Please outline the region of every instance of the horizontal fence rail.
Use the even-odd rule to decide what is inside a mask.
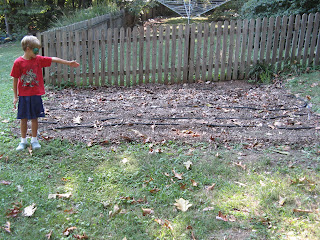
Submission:
[[[298,64],[308,66],[319,65],[320,49],[320,14],[284,16],[283,17],[217,22],[201,24],[146,27],[120,28],[103,28],[78,31],[53,31],[39,35],[43,46],[42,54],[48,56],[55,56],[67,59],[76,59],[80,64],[80,68],[70,69],[64,66],[54,64],[49,68],[45,68],[45,82],[54,85],[68,84],[80,86],[104,86],[108,85],[123,86],[128,86],[152,83],[170,84],[179,83],[191,83],[199,81],[220,81],[247,78],[251,68],[258,64],[264,64],[271,65],[275,71],[280,71],[288,64]]]

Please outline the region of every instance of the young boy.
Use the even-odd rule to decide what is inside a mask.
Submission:
[[[42,68],[50,66],[52,62],[63,64],[73,67],[77,67],[80,65],[75,61],[68,61],[55,57],[45,57],[37,55],[41,46],[40,40],[33,36],[26,36],[22,39],[21,43],[24,55],[16,59],[15,61],[10,75],[13,77],[13,84],[14,98],[13,103],[15,108],[18,101],[18,110],[17,119],[20,119],[21,141],[16,149],[17,151],[25,149],[28,145],[26,137],[27,133],[27,122],[30,118],[32,132],[31,145],[33,150],[41,148],[37,138],[38,124],[38,117],[45,117],[41,95],[45,94],[44,83],[43,79]]]

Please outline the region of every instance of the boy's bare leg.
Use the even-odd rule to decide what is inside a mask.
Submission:
[[[31,122],[32,133],[31,144],[33,150],[35,150],[41,148],[41,146],[38,141],[37,137],[38,125],[38,119],[36,118],[37,119],[32,119]]]
[[[21,119],[20,123],[21,137],[22,138],[26,138],[27,130],[27,123],[28,119]]]
[[[38,125],[38,119],[36,118],[37,119],[32,119],[31,122],[32,136],[33,137],[37,137]]]
[[[20,122],[21,138],[21,142],[20,142],[18,147],[15,149],[18,151],[24,150],[27,146],[27,141],[26,137],[27,131],[27,123],[28,119],[21,119]]]

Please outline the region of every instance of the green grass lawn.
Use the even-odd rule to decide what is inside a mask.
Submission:
[[[82,143],[72,143],[57,139],[42,142],[42,149],[36,152],[16,152],[15,148],[19,141],[19,136],[12,135],[11,128],[17,122],[12,107],[12,82],[9,76],[13,60],[22,53],[18,44],[11,44],[0,47],[0,87],[1,91],[0,130],[0,239],[22,239],[26,240],[45,239],[89,239],[227,239],[320,239],[319,195],[320,161],[319,145],[306,147],[285,145],[266,149],[251,149],[239,144],[227,147],[223,144],[198,143],[193,145],[176,142],[156,143],[153,148],[162,150],[151,155],[149,144],[136,143],[89,147]],[[319,71],[291,80],[293,91],[302,91],[299,86],[304,86],[302,95],[310,95],[315,109],[319,106],[319,95],[308,92],[310,87],[319,93],[319,85],[312,85],[315,78],[319,79]],[[36,210],[28,217],[23,215],[23,210],[35,203]],[[179,198],[189,201],[179,205],[184,211],[179,210],[175,204]]]

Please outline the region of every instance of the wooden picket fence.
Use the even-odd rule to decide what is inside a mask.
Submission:
[[[57,31],[39,35],[43,46],[42,54],[48,56],[55,56],[65,59],[76,59],[80,64],[79,68],[71,69],[63,65],[52,64],[50,68],[45,68],[45,82],[54,85],[68,84],[80,86],[111,86],[128,86],[152,83],[166,84],[183,83],[193,83],[199,80],[206,81],[221,81],[235,79],[243,79],[247,77],[251,68],[258,64],[269,64],[273,66],[275,71],[282,70],[287,63],[312,66],[319,65],[320,47],[320,13],[315,14],[277,17],[258,19],[219,22],[207,24],[153,26],[128,28],[120,28],[77,31]]]

